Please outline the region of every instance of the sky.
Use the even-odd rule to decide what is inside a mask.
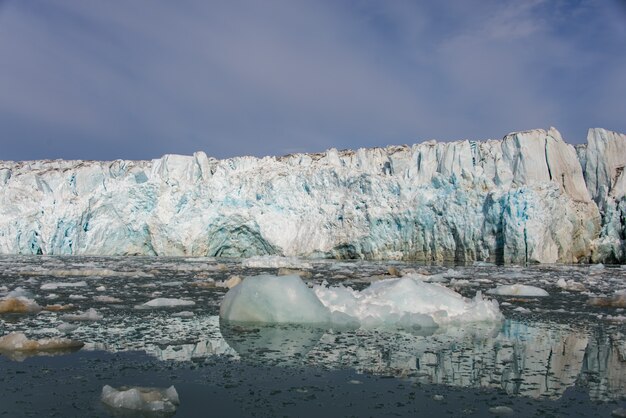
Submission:
[[[626,133],[626,0],[453,0],[447,1],[369,0],[265,0],[261,1],[155,0],[0,0],[0,160],[65,159],[152,159],[167,153],[188,154],[201,150],[214,157],[281,155],[297,152],[320,152],[332,147],[340,149],[418,143],[428,139],[447,140],[501,138],[509,132],[556,126],[568,143],[585,143],[587,129],[595,126]]]

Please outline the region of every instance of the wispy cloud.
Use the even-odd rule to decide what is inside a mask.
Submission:
[[[0,9],[0,159],[60,158],[153,158],[165,153],[189,153],[201,149],[212,155],[267,154],[413,142],[430,138],[446,139],[499,137],[512,130],[557,125],[570,140],[584,138],[586,127],[601,125],[626,131],[626,122],[618,106],[624,96],[626,65],[621,53],[626,45],[613,21],[618,6],[609,2],[531,1],[374,2],[269,0],[265,2],[141,1],[94,2],[73,0],[20,2],[13,0]]]

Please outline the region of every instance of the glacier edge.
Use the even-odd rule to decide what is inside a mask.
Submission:
[[[0,161],[0,254],[146,255],[248,257],[258,255],[471,262],[481,260],[506,263],[601,262],[626,262],[626,136],[599,128],[589,129],[586,147],[567,144],[555,128],[510,133],[501,140],[440,142],[429,141],[413,145],[343,151],[332,149],[316,154],[296,154],[279,157],[238,157],[219,161],[199,151],[192,156],[168,155],[149,161]]]

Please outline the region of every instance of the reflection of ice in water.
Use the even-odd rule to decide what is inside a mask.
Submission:
[[[532,266],[527,268],[486,266],[454,267],[404,266],[397,264],[399,270],[416,269],[432,275],[467,297],[500,285],[521,282],[546,289],[551,296],[521,301],[507,296],[497,296],[506,322],[495,327],[480,325],[457,327],[446,326],[422,335],[415,333],[364,329],[337,331],[288,327],[221,330],[217,313],[226,289],[196,284],[224,281],[233,275],[277,274],[277,267],[254,268],[243,266],[240,260],[227,260],[166,258],[28,257],[0,257],[0,298],[20,287],[44,308],[42,312],[19,315],[0,315],[0,336],[13,331],[23,332],[31,339],[63,337],[85,342],[87,349],[142,350],[162,360],[197,361],[213,356],[278,365],[311,365],[329,368],[351,368],[364,373],[401,376],[420,382],[458,386],[499,388],[511,394],[557,397],[575,383],[587,387],[593,399],[614,399],[626,395],[626,325],[616,321],[625,311],[587,305],[588,297],[607,295],[625,287],[626,270],[607,267],[591,276],[586,266]],[[361,290],[373,281],[388,277],[388,263],[354,262],[310,261],[311,282],[318,284],[326,278],[332,285],[341,283]],[[160,307],[150,310],[137,310],[132,307],[159,298],[171,298],[194,301],[195,305],[183,307]],[[87,311],[95,308],[103,318],[96,322],[75,322],[68,328],[61,316]],[[559,279],[585,284],[586,292],[573,291],[558,285]],[[67,312],[44,310],[51,303],[70,308]],[[80,286],[53,286],[60,283],[80,283]],[[182,310],[194,313],[177,316]],[[523,307],[526,313],[514,311]]]
[[[531,326],[515,321],[506,321],[500,329],[479,325],[461,328],[442,327],[434,335],[417,335],[405,332],[391,332],[364,330],[323,333],[313,328],[290,326],[253,327],[233,330],[231,325],[221,329],[228,343],[246,360],[280,365],[307,364],[331,368],[353,368],[360,372],[409,378],[424,383],[468,387],[487,387],[503,389],[506,393],[534,397],[558,398],[581,377],[583,371],[600,375],[600,379],[588,382],[593,399],[608,399],[621,396],[625,393],[626,365],[617,352],[604,343],[604,362],[592,363],[589,358],[598,359],[598,347],[589,343],[590,338],[584,331],[557,324],[543,324]]]

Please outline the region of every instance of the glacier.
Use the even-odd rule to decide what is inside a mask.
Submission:
[[[83,161],[49,160],[0,163],[0,254],[205,256],[238,257],[272,256],[351,259],[388,259],[442,262],[555,263],[598,262],[613,263],[626,261],[626,136],[600,128],[589,129],[586,145],[568,145],[555,128],[512,133],[500,140],[443,142],[429,141],[414,145],[290,155],[279,157],[240,157],[218,160],[198,151],[192,156],[168,155],[149,161]]]

